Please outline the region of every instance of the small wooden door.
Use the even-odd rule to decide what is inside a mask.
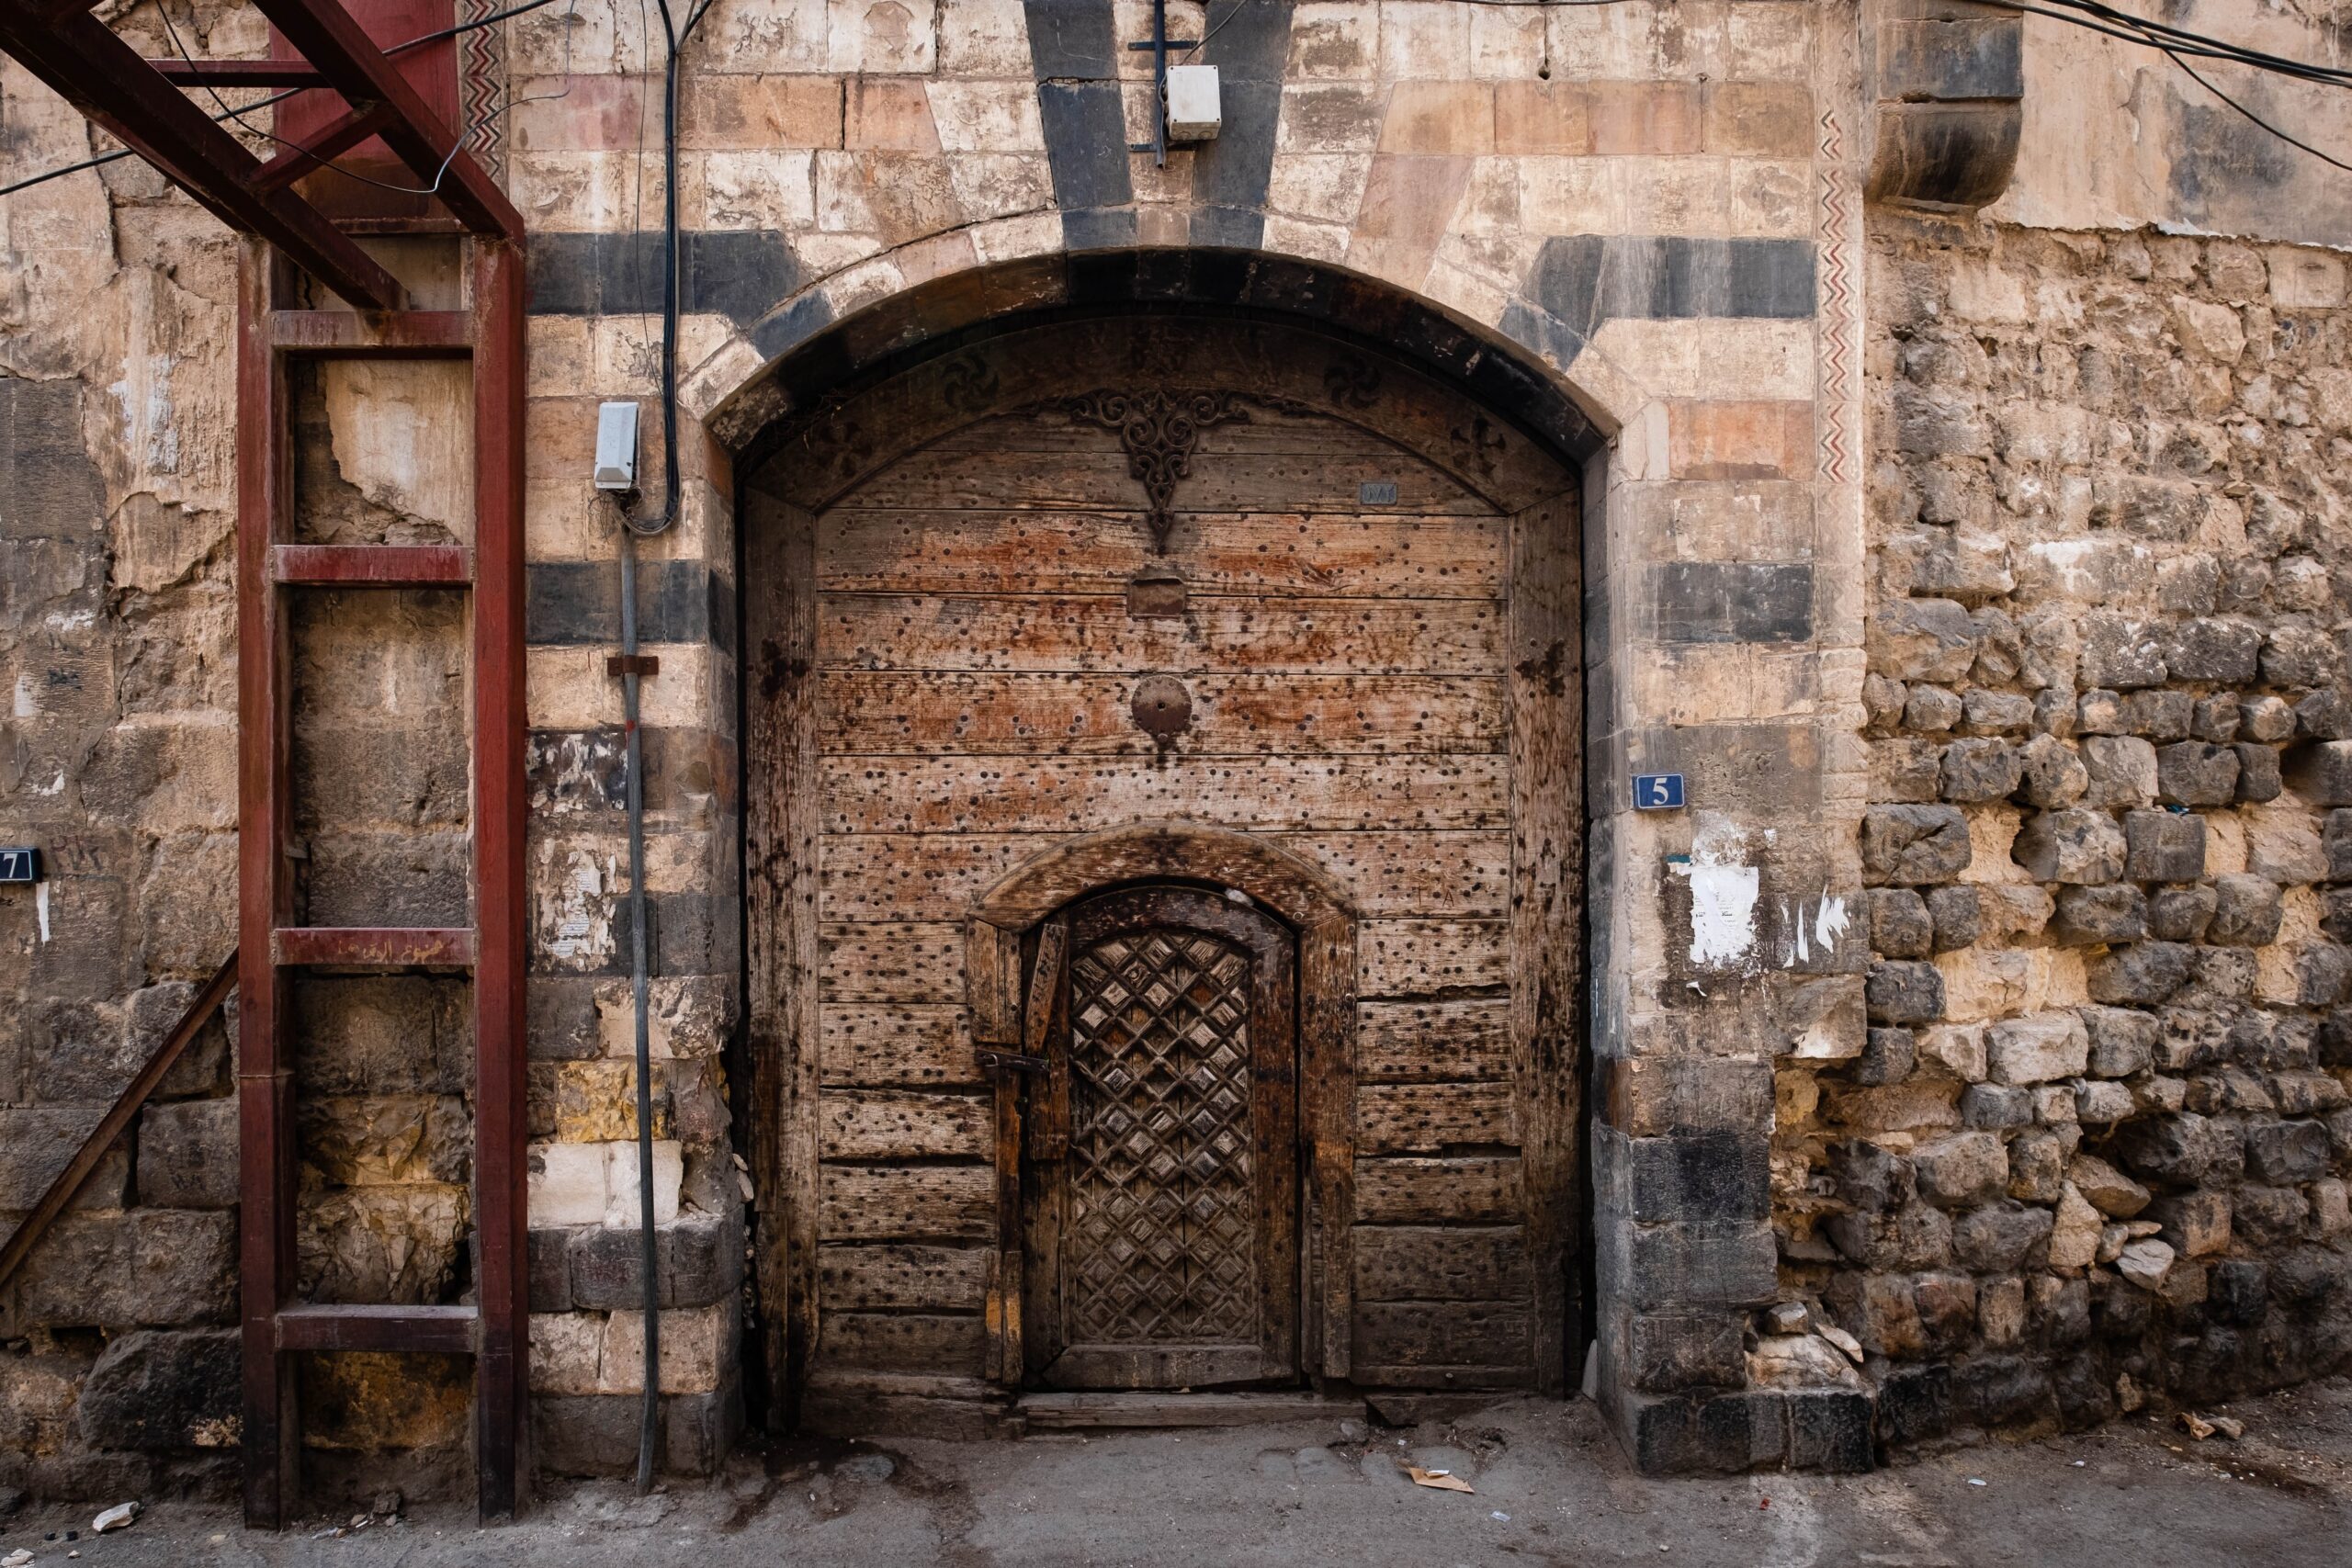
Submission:
[[[1300,1295],[1295,937],[1284,925],[1234,895],[1155,886],[1101,895],[1071,908],[1046,1071],[1035,1089],[1025,1168],[1027,1364],[1031,1384],[1057,1389],[1165,1389],[1295,1381],[1299,1374]]]

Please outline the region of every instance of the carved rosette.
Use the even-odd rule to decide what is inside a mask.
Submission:
[[[1128,459],[1129,474],[1144,486],[1155,553],[1165,554],[1172,521],[1172,495],[1177,481],[1189,477],[1202,430],[1215,424],[1249,420],[1233,392],[1154,389],[1127,391],[1100,389],[1059,400],[1061,408],[1073,419],[1116,432]]]

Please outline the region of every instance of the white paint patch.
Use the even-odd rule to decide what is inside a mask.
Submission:
[[[1814,923],[1814,938],[1825,953],[1833,951],[1850,924],[1845,898],[1839,896],[1825,896],[1816,912]]]
[[[36,689],[31,675],[28,672],[19,675],[13,693],[13,716],[19,718],[28,718],[38,716],[40,709]]]
[[[1756,908],[1760,887],[1760,871],[1742,861],[1742,834],[1736,825],[1713,814],[1700,814],[1688,863],[1676,863],[1671,870],[1689,878],[1692,893],[1691,962],[1703,965],[1723,966],[1738,963],[1751,954],[1756,943]]]
[[[35,884],[35,899],[38,919],[40,940],[43,944],[51,940],[49,914],[49,884],[45,881]]]

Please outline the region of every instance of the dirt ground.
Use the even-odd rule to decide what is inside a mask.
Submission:
[[[1329,1422],[1215,1430],[1043,1437],[985,1445],[902,1440],[741,1453],[724,1478],[642,1497],[608,1482],[552,1490],[523,1524],[483,1531],[462,1507],[418,1508],[334,1537],[328,1519],[273,1537],[243,1531],[231,1510],[164,1504],[124,1530],[93,1538],[89,1508],[30,1507],[0,1526],[0,1560],[23,1546],[42,1567],[72,1560],[98,1568],[316,1563],[355,1568],[738,1568],[771,1564],[794,1568],[1059,1568],[1060,1564],[1419,1568],[1498,1564],[1944,1565],[2327,1565],[2352,1563],[2352,1379],[2225,1407],[2246,1424],[2243,1439],[2198,1441],[2146,1416],[2078,1438],[1953,1449],[1862,1477],[1765,1476],[1654,1482],[1633,1474],[1590,1404],[1512,1402],[1448,1426],[1389,1430]],[[1399,1461],[1453,1472],[1476,1487],[1468,1495],[1411,1484]]]

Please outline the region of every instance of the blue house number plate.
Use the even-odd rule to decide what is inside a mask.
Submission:
[[[1679,773],[1659,774],[1636,774],[1634,778],[1634,803],[1638,810],[1680,809],[1685,804],[1684,777]]]
[[[32,847],[0,847],[0,884],[17,884],[37,882],[40,875],[39,851]]]

